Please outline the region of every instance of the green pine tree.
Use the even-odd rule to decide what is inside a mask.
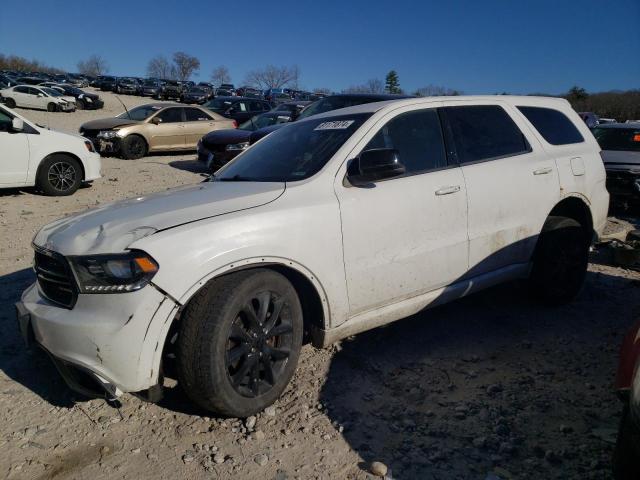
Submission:
[[[386,76],[386,80],[385,87],[386,92],[390,94],[398,94],[402,92],[400,88],[398,76],[397,72],[395,70],[391,70]]]

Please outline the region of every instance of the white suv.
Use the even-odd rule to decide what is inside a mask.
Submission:
[[[368,104],[329,112],[290,124],[264,138],[201,184],[102,207],[46,225],[34,238],[36,283],[25,291],[17,309],[23,335],[49,351],[73,389],[95,394],[96,386],[112,395],[133,391],[157,399],[163,376],[173,370],[191,398],[205,408],[227,415],[248,416],[277,400],[294,372],[303,340],[320,347],[504,281],[529,277],[532,290],[546,303],[564,303],[578,294],[585,276],[590,243],[604,228],[609,198],[597,142],[567,102],[561,99],[499,96],[408,99]]]
[[[90,182],[99,178],[101,165],[100,155],[96,153],[93,144],[86,138],[55,131],[36,125],[6,107],[0,106],[0,150],[2,154],[0,158],[0,188],[14,188],[35,186],[48,195],[60,196],[73,194],[83,182]]]

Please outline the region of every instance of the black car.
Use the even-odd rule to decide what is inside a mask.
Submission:
[[[243,97],[230,96],[224,97],[217,97],[202,105],[206,108],[227,118],[235,119],[238,123],[244,122],[256,115],[271,110],[271,105],[267,102],[262,100]]]
[[[43,78],[34,76],[23,76],[16,79],[17,84],[24,85],[38,85],[44,81]]]
[[[128,94],[135,95],[141,93],[142,89],[137,79],[129,77],[122,77],[117,79],[114,91],[119,94]]]
[[[262,97],[262,92],[258,89],[250,87],[241,87],[236,90],[237,95],[249,98],[254,98],[261,99]]]
[[[629,206],[636,206],[640,204],[640,123],[632,122],[630,123],[618,123],[597,125],[592,131],[601,149],[601,154],[606,172],[606,185],[613,203]]]
[[[61,89],[65,95],[72,96],[76,99],[76,110],[96,110],[104,107],[104,103],[97,94],[89,93],[82,90],[68,83],[66,84],[58,84],[55,88]]]
[[[193,103],[202,105],[209,100],[211,96],[211,92],[203,87],[195,86],[187,90],[183,95],[181,99],[183,103],[193,104]]]
[[[117,82],[117,78],[113,76],[99,76],[96,81],[96,86],[102,91],[115,91],[116,84]]]
[[[0,83],[1,83],[6,86],[4,88],[12,87],[13,86],[18,85],[18,83],[16,79],[15,78],[5,74],[0,74]]]
[[[250,144],[250,137],[253,131],[272,125],[291,122],[292,118],[289,112],[283,111],[270,111],[253,117],[242,124],[236,129],[217,130],[209,133],[202,138],[198,143],[197,147],[198,155],[198,161],[206,164],[209,169],[213,171],[217,170],[247,148]]]
[[[181,99],[183,92],[183,88],[181,83],[177,81],[169,80],[165,80],[165,84],[162,91],[162,98],[166,100],[169,99]]]
[[[294,120],[297,119],[301,112],[308,106],[313,103],[310,101],[295,101],[293,102],[282,103],[275,106],[272,110],[274,111],[285,112],[289,113]]]
[[[300,120],[318,114],[330,111],[368,103],[409,98],[412,96],[403,95],[381,94],[340,94],[329,96],[312,103],[299,114],[296,120]],[[250,138],[250,143],[253,144],[270,133],[282,127],[282,125],[273,125],[268,127],[257,130],[253,132]]]
[[[148,79],[143,82],[141,91],[141,95],[155,98],[160,99],[162,96],[163,88],[165,83],[163,81],[155,79]]]

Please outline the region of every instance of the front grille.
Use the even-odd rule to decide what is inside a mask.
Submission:
[[[61,255],[52,252],[41,250],[35,250],[34,267],[39,288],[43,296],[54,303],[65,308],[71,309],[75,305],[77,298],[77,290],[73,276],[68,263]]]
[[[607,177],[606,186],[609,193],[616,195],[631,195],[640,193],[636,185],[640,182],[640,175],[632,172],[613,170],[609,170],[607,173]]]

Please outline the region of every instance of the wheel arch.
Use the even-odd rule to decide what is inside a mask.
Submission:
[[[64,156],[72,158],[78,162],[80,166],[82,174],[82,182],[86,178],[85,167],[81,159],[76,155],[70,152],[66,151],[60,151],[56,152],[53,152],[46,154],[38,164],[35,177],[37,179],[40,174],[42,167],[43,163],[49,158],[53,156],[58,155]]]
[[[162,345],[161,355],[154,362],[159,368],[159,364],[173,348],[172,342],[178,330],[181,313],[198,291],[220,278],[241,271],[260,269],[268,269],[282,274],[293,286],[300,300],[303,311],[305,334],[304,342],[308,342],[315,338],[312,331],[326,329],[330,323],[330,311],[326,293],[321,283],[311,271],[302,265],[292,260],[282,258],[264,257],[259,257],[229,264],[216,270],[192,285],[179,299],[175,299],[179,308],[161,332],[156,345]]]
[[[595,234],[593,216],[588,200],[581,195],[576,194],[572,194],[565,197],[559,202],[554,207],[549,213],[543,227],[543,231],[550,227],[550,219],[553,217],[561,217],[570,218],[578,222],[583,228],[585,235],[585,240],[591,242]]]

